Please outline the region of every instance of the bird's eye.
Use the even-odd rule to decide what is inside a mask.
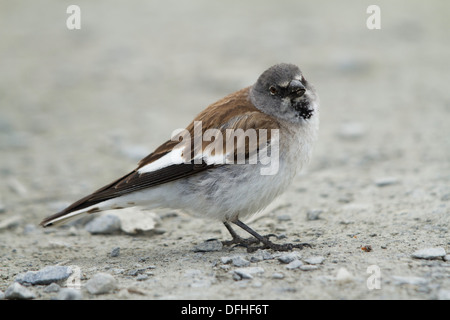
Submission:
[[[276,95],[278,92],[277,88],[274,86],[270,86],[269,89],[270,94],[272,95]]]

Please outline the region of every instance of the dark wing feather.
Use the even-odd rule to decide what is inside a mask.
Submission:
[[[87,208],[94,205],[114,198],[162,184],[195,174],[213,167],[215,165],[208,165],[204,162],[200,164],[193,163],[172,165],[152,172],[144,173],[140,174],[135,170],[115,181],[107,185],[87,196],[79,200],[60,212],[48,217],[41,222],[41,225],[44,225],[51,220],[58,218],[71,212]]]

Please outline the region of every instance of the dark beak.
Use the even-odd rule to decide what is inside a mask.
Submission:
[[[291,80],[288,86],[288,90],[290,95],[294,95],[298,97],[302,97],[306,90],[306,89],[304,85],[298,80]]]

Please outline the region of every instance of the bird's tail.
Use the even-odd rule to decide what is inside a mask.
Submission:
[[[119,193],[117,189],[117,183],[119,183],[134,173],[134,171],[127,175],[103,187],[91,194],[86,196],[75,202],[63,210],[44,219],[40,224],[42,227],[55,226],[60,225],[72,220],[77,219],[84,215],[102,211],[105,210],[118,208],[111,204],[110,200],[127,192]]]
[[[95,206],[90,207],[81,209],[80,210],[72,211],[67,210],[68,208],[65,209],[44,219],[40,224],[40,225],[44,227],[55,226],[61,225],[73,220],[80,218],[85,215],[101,211],[101,209]]]

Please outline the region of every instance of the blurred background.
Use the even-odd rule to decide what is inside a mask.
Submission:
[[[449,193],[450,128],[449,69],[450,45],[450,2],[445,1],[205,1],[12,1],[0,0],[0,156],[0,210],[5,214],[27,216],[33,224],[53,211],[134,168],[138,160],[168,138],[174,129],[185,127],[203,108],[227,94],[254,83],[259,75],[271,65],[281,62],[297,63],[307,79],[315,85],[321,100],[321,129],[310,172],[364,172],[371,177],[397,175],[405,182],[427,180]],[[81,30],[69,30],[66,26],[67,6],[77,4],[81,10]],[[381,30],[369,30],[365,23],[370,16],[365,9],[373,3],[381,8]]]

